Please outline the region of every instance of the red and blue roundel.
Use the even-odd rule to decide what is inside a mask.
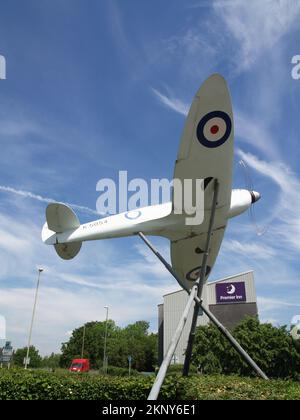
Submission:
[[[213,148],[219,147],[226,142],[230,135],[232,128],[232,123],[230,118],[228,114],[222,111],[214,111],[209,113],[208,113],[202,118],[198,124],[197,129],[197,137],[200,143],[206,147]]]

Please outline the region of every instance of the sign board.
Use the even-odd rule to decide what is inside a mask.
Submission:
[[[228,304],[235,303],[246,302],[246,294],[245,283],[243,282],[233,282],[231,283],[217,283],[216,286],[216,303],[219,304]]]
[[[27,360],[27,365],[31,364],[30,363],[30,357],[28,357]],[[26,363],[26,357],[24,357],[23,362],[24,366]]]
[[[7,356],[12,356],[13,352],[13,347],[11,346],[11,342],[6,342],[5,346],[2,349],[2,355]]]
[[[6,345],[1,349],[0,359],[0,363],[10,363],[13,355],[13,348],[10,341],[8,341],[4,344]]]
[[[0,357],[0,363],[10,363],[12,358],[12,356],[8,356],[2,355]]]

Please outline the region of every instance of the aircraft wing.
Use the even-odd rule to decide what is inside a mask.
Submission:
[[[212,205],[214,180],[217,179],[219,183],[218,201],[209,257],[207,277],[215,262],[224,234],[227,223],[227,215],[230,205],[232,185],[233,145],[233,116],[230,96],[226,82],[222,76],[215,74],[207,79],[200,88],[193,101],[187,117],[174,172],[174,177],[181,180],[188,179],[204,179],[204,219],[201,225],[189,227],[182,231],[179,236],[171,238],[171,258],[173,268],[190,287],[197,278],[197,274],[201,265],[207,234]],[[193,182],[193,194],[195,198],[196,183]]]
[[[171,242],[171,253],[172,265],[174,269],[179,276],[186,284],[190,288],[200,275],[201,264],[207,238],[207,234],[204,233],[200,235]],[[225,226],[214,231],[211,240],[209,256],[207,261],[206,278],[208,278],[217,257],[225,231]]]

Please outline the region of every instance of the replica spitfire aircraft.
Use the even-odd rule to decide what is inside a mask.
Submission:
[[[203,179],[202,187],[204,191],[204,219],[200,225],[189,225],[185,223],[186,214],[177,214],[174,201],[158,205],[150,206],[103,218],[89,223],[81,224],[72,209],[61,203],[50,203],[46,210],[46,222],[42,231],[42,240],[47,244],[54,245],[56,251],[60,257],[67,260],[76,256],[80,249],[83,241],[94,240],[136,235],[140,232],[149,235],[157,235],[168,238],[170,242],[172,267],[187,289],[191,288],[199,276],[201,265],[201,255],[204,251],[208,232],[214,191],[214,180],[218,180],[219,187],[213,228],[211,234],[210,250],[206,266],[205,281],[207,279],[217,257],[227,224],[229,219],[244,212],[261,197],[258,192],[241,189],[232,190],[232,174],[234,147],[233,116],[230,96],[226,82],[223,77],[218,74],[214,74],[205,81],[196,94],[187,117],[174,170],[174,178],[183,181],[187,179]]]

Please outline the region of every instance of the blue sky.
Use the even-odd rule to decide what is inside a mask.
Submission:
[[[82,0],[29,0],[25,1],[2,1],[0,21],[0,53],[7,59],[6,80],[0,80],[0,174],[0,313],[7,319],[7,337],[17,346],[25,346],[33,299],[37,266],[44,267],[33,340],[43,354],[58,350],[73,328],[89,320],[103,320],[105,316],[104,304],[110,306],[110,315],[120,326],[141,319],[150,320],[152,330],[156,330],[157,306],[164,293],[177,289],[177,285],[136,238],[84,244],[78,257],[69,262],[59,260],[54,251],[41,243],[40,230],[44,222],[45,198],[76,204],[94,210],[98,196],[95,185],[101,177],[117,178],[119,170],[128,170],[129,178],[171,178],[185,116],[193,96],[200,85],[211,73],[220,72],[227,80],[231,91],[235,118],[236,146],[234,186],[245,187],[244,173],[237,162],[242,158],[247,162],[255,188],[263,197],[256,207],[256,217],[260,226],[269,228],[263,236],[257,236],[247,214],[230,221],[218,261],[211,275],[212,280],[251,269],[255,271],[260,317],[278,324],[289,324],[293,316],[300,313],[299,253],[300,249],[300,204],[299,131],[300,80],[291,78],[292,56],[299,54],[300,28],[300,3],[296,1],[192,1]],[[79,208],[78,214],[82,222],[94,219],[93,213]],[[169,256],[168,241],[155,239],[164,255]]]

